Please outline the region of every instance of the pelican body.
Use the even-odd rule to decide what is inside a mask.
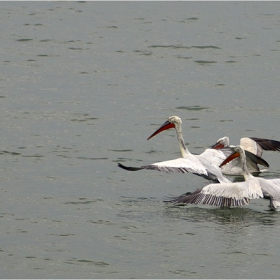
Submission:
[[[240,157],[242,172],[243,170],[244,182],[210,184],[192,193],[187,193],[169,200],[168,202],[183,204],[206,204],[216,206],[225,207],[243,206],[249,203],[250,199],[266,198],[270,200],[270,209],[275,210],[280,210],[280,179],[267,179],[254,177],[249,171],[246,164],[246,157],[244,148],[239,145],[233,148],[234,152],[224,161],[222,162],[221,167],[237,157]]]

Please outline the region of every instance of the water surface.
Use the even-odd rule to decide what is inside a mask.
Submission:
[[[278,260],[280,256],[279,239],[280,215],[268,210],[268,201],[255,199],[247,207],[236,209],[221,209],[201,206],[169,207],[162,202],[167,195],[177,195],[205,186],[209,182],[192,174],[166,174],[154,171],[127,172],[117,167],[117,162],[137,166],[180,156],[175,131],[167,131],[147,141],[148,137],[172,114],[182,117],[184,139],[191,152],[199,153],[223,136],[229,136],[232,144],[237,144],[242,136],[253,136],[280,140],[279,125],[279,74],[280,22],[278,2],[24,2],[3,2],[1,6],[1,63],[0,86],[1,170],[0,205],[1,241],[0,246],[1,274],[2,278],[278,278],[280,270]],[[280,177],[279,154],[266,151],[264,157],[270,164],[270,172],[265,177]]]

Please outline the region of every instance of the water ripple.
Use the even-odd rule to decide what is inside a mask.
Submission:
[[[211,45],[201,46],[191,46],[175,45],[152,45],[147,48],[164,48],[181,49],[222,49],[216,46]]]
[[[69,264],[84,265],[88,264],[90,265],[103,266],[101,267],[107,266],[110,264],[102,261],[97,261],[84,259],[80,259],[72,258],[74,259],[67,260],[64,262]]]
[[[176,107],[176,109],[185,110],[193,110],[197,111],[198,110],[202,110],[209,109],[209,107],[202,107],[197,105],[195,106],[182,106]]]

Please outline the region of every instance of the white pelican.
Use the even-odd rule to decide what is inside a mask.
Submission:
[[[171,128],[175,128],[180,149],[182,157],[185,158],[190,154],[191,154],[185,144],[182,134],[182,121],[180,117],[176,116],[170,116],[164,124],[157,129],[151,136],[149,136],[147,140],[151,139],[153,137],[163,131]],[[214,164],[218,166],[219,166],[224,159],[231,153],[231,148],[230,150],[227,146],[225,149],[206,149],[201,155],[206,158]]]
[[[262,156],[263,150],[270,151],[280,151],[280,142],[276,140],[265,139],[263,138],[249,137],[245,137],[240,139],[240,143],[239,145],[244,147],[244,149],[260,157]],[[227,147],[236,147],[232,145],[229,145],[229,137],[225,136],[219,139],[218,139],[216,143],[210,147],[214,149],[219,149]]]
[[[254,177],[249,171],[246,164],[246,157],[244,149],[242,146],[233,147],[234,151],[221,165],[223,165],[235,158],[240,156],[243,174],[245,181],[241,182],[230,183],[210,184],[192,193],[187,193],[174,198],[166,202],[170,202],[182,204],[205,204],[224,207],[223,206],[229,207],[232,206],[242,206],[248,204],[251,199],[266,198],[270,200],[270,208],[277,211],[280,207],[280,179],[267,179]]]
[[[207,149],[199,155],[200,158],[204,158],[207,162],[219,167],[221,163],[232,153],[232,149],[234,146],[228,146],[229,140],[228,136],[220,139],[219,145],[224,142],[225,146],[218,149],[213,148]],[[163,131],[171,128],[175,128],[177,135],[181,152],[183,158],[186,158],[190,153],[185,145],[182,135],[182,123],[181,119],[177,116],[170,116],[167,121],[148,138],[148,140]],[[241,168],[240,159],[235,159],[235,160],[222,167],[221,170],[224,175],[242,175],[243,173]],[[247,161],[247,165],[250,172],[260,172],[258,164],[264,165],[266,167],[270,167],[266,161],[255,160],[257,159],[249,156],[250,152],[255,154],[253,149],[246,151]],[[249,141],[245,140],[244,143]],[[279,149],[280,147],[280,141],[279,143]],[[243,138],[248,139],[250,138]],[[261,171],[267,171],[266,170]]]
[[[201,176],[207,179],[218,182],[232,182],[224,176],[221,172],[219,166],[226,157],[224,153],[220,150],[208,149],[200,155],[195,155],[191,154],[185,144],[182,134],[182,122],[180,118],[176,116],[171,116],[163,125],[148,138],[149,139],[164,130],[171,128],[175,128],[181,152],[182,157],[177,159],[167,161],[159,162],[137,168],[138,167],[127,167],[119,163],[119,167],[130,171],[134,171],[144,169],[151,169],[160,171],[182,173],[193,173],[197,175]],[[232,152],[228,149],[227,150],[229,155]]]
[[[260,157],[262,157],[263,150],[270,151],[280,151],[280,143],[279,141],[261,138],[251,137],[245,137],[240,139],[240,144],[245,150],[250,152]],[[228,175],[242,175],[241,165],[240,158],[236,158],[238,159],[233,160],[227,164],[221,167],[222,173]],[[236,146],[229,145],[229,137],[225,136],[217,140],[215,144],[210,147],[213,149],[222,149],[226,147],[233,148]],[[267,171],[267,169],[260,169],[256,163],[251,161],[247,157],[247,166],[250,173],[259,173]]]

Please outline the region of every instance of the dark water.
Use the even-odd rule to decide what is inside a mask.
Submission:
[[[280,140],[279,125],[279,91],[280,7],[278,2],[33,2],[1,2],[1,23],[0,126],[1,130],[0,245],[1,277],[6,278],[279,278],[279,243],[280,215],[268,210],[268,201],[255,199],[248,206],[238,209],[219,209],[211,207],[168,207],[162,202],[165,196],[181,194],[206,185],[207,181],[191,174],[183,175],[165,174],[153,171],[127,172],[117,167],[117,162],[137,166],[180,156],[175,131],[168,131],[148,141],[147,137],[172,114],[182,117],[184,139],[192,153],[199,153],[222,136],[229,136],[232,144],[237,144],[242,136],[254,136]],[[264,157],[270,164],[270,171],[265,177],[280,177],[279,154],[266,151]]]

